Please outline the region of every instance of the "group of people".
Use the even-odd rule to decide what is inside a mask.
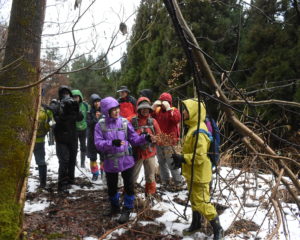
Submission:
[[[157,157],[159,166],[161,183],[166,186],[172,183],[176,186],[183,186],[185,182],[181,174],[180,168],[188,186],[193,213],[191,226],[183,231],[186,236],[200,230],[202,216],[209,220],[213,228],[214,234],[214,239],[222,239],[223,233],[215,207],[210,202],[209,184],[212,177],[211,162],[207,155],[211,140],[204,134],[199,132],[197,144],[194,132],[197,128],[198,117],[200,113],[200,128],[207,130],[204,121],[206,114],[205,105],[201,101],[201,111],[198,113],[198,99],[189,99],[182,102],[181,112],[172,105],[172,96],[168,93],[163,93],[152,104],[153,94],[150,89],[145,89],[139,92],[140,96],[137,101],[130,94],[130,90],[125,86],[121,86],[118,91],[119,98],[108,97],[101,99],[98,94],[91,94],[90,99],[90,107],[85,103],[79,90],[71,90],[66,86],[61,86],[58,93],[59,99],[51,101],[50,105],[41,109],[40,114],[45,117],[39,119],[39,130],[44,124],[45,132],[50,128],[49,119],[54,119],[54,133],[56,144],[56,153],[59,161],[58,182],[58,192],[66,192],[69,186],[75,182],[74,174],[79,138],[80,144],[80,166],[84,167],[86,153],[90,161],[92,179],[97,180],[101,165],[105,173],[107,186],[107,190],[111,208],[109,212],[110,215],[121,213],[117,221],[121,224],[127,222],[134,207],[135,194],[134,189],[142,166],[144,167],[145,177],[145,195],[148,200],[152,201],[156,191],[156,182],[155,178]],[[44,143],[43,138],[45,134],[41,134],[41,141],[36,142],[34,153],[39,169],[40,179],[40,187],[46,187],[46,175],[47,169],[45,161],[41,156],[45,154]],[[177,154],[174,149],[179,140],[180,133],[179,129],[181,118],[188,129],[184,139],[182,154]],[[121,173],[124,185],[123,194],[123,203],[120,202],[121,195],[118,191],[118,181],[119,173]],[[100,155],[101,164],[99,168],[96,155]],[[87,147],[84,141],[87,135]],[[196,153],[193,152],[196,145]]]

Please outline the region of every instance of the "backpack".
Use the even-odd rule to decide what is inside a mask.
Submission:
[[[217,167],[218,163],[219,163],[220,153],[220,146],[221,142],[220,131],[215,120],[212,117],[208,116],[207,116],[205,120],[205,123],[208,129],[208,131],[201,129],[195,130],[193,134],[193,138],[197,133],[203,133],[207,135],[211,143],[210,146],[209,150],[208,155],[211,161],[212,165],[212,167]]]
[[[146,125],[142,126],[139,126],[138,123],[138,117],[136,116],[134,117],[133,117],[131,121],[132,125],[136,131],[138,129],[143,129],[150,128],[150,130],[151,130],[154,135],[155,133],[155,131],[153,123],[153,118],[149,117],[148,116]]]
[[[38,126],[36,136],[37,138],[41,138],[46,136],[50,128],[50,127],[49,123],[51,119],[47,112],[47,110],[42,107],[39,111]]]

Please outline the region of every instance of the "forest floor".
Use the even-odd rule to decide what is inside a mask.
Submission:
[[[38,190],[38,172],[36,168],[34,158],[31,163],[26,201],[24,210],[25,214],[23,231],[25,239],[37,240],[55,239],[72,240],[82,239],[86,240],[107,239],[141,239],[145,240],[152,239],[212,239],[212,230],[209,224],[203,222],[201,231],[189,236],[183,236],[181,231],[189,226],[191,219],[191,210],[189,204],[186,212],[187,220],[182,217],[186,203],[188,192],[185,185],[180,190],[172,185],[165,188],[161,188],[158,178],[157,193],[154,200],[151,204],[144,198],[143,189],[143,174],[141,174],[136,190],[135,208],[128,223],[120,226],[117,222],[118,216],[111,217],[104,214],[110,209],[104,182],[99,178],[95,183],[90,180],[91,174],[87,168],[76,168],[76,180],[67,194],[61,194],[57,192],[57,173],[58,165],[54,147],[48,147],[47,151],[48,165],[47,190]],[[220,215],[220,219],[226,235],[224,239],[264,239],[272,229],[273,220],[265,218],[270,210],[261,208],[257,203],[258,198],[260,202],[264,201],[263,192],[251,200],[248,204],[243,205],[243,217],[235,217],[240,214],[238,209],[239,195],[245,195],[243,191],[236,186],[235,194],[225,189],[216,189],[214,202]],[[288,204],[290,221],[288,225],[291,239],[300,239],[300,233],[296,230],[300,228],[299,213],[293,204]],[[222,176],[232,177],[232,171],[224,167]],[[264,185],[260,184],[260,189],[264,190]]]

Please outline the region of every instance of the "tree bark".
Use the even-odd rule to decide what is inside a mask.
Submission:
[[[0,239],[19,239],[22,227],[22,223],[24,198],[22,198],[22,190],[24,190],[30,160],[35,139],[35,135],[37,111],[40,103],[40,86],[36,87],[17,91],[4,90],[0,92],[0,175]],[[9,25],[7,41],[4,58],[0,75],[0,85],[11,86],[20,86],[35,82],[39,79],[40,50],[42,29],[44,20],[46,0],[13,0]]]

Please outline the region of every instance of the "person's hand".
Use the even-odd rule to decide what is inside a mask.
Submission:
[[[163,103],[159,100],[157,100],[153,103],[152,108],[154,110]]]
[[[116,139],[112,140],[112,145],[118,147],[120,147],[122,145],[122,141],[119,139]]]
[[[183,156],[179,154],[172,154],[173,162],[172,161],[172,166],[176,169],[181,167],[182,163],[186,163],[186,162]]]
[[[167,101],[162,101],[162,105],[166,111],[170,111],[171,109],[170,103]]]
[[[141,135],[144,135],[146,141],[150,143],[152,143],[151,135],[148,133],[144,133]]]

